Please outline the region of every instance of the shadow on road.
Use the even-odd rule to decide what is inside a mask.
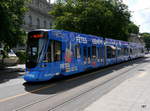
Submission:
[[[18,67],[14,68],[16,67],[14,65],[12,69],[12,67],[6,67],[0,70],[0,84],[8,81],[12,79],[14,79],[22,76],[24,72],[24,69]]]
[[[34,83],[25,83],[23,84],[25,88],[26,91],[33,93],[40,94],[44,94],[46,95],[59,93],[73,88],[89,82],[103,76],[110,74],[110,73],[123,68],[137,64],[145,63],[146,62],[150,62],[150,59],[147,59],[147,57],[143,57],[145,58],[141,58],[134,60],[126,62],[111,66],[102,68],[96,69],[92,71],[88,71],[83,73],[80,73],[75,75],[59,78],[55,79],[57,78],[44,82]],[[49,85],[54,83],[56,83],[56,86],[49,88],[48,88],[34,92],[30,92],[32,91],[42,87],[48,86]],[[70,79],[75,79],[76,80],[73,80],[68,82],[65,80],[72,80]],[[83,76],[83,75],[87,75],[88,76]],[[92,74],[89,73],[93,72],[92,73]],[[79,78],[77,77],[81,77]],[[78,79],[76,79],[74,78],[76,78]],[[95,72],[96,71],[98,72]],[[93,73],[94,72],[96,73]]]

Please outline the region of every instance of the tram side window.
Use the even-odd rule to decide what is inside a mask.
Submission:
[[[112,52],[112,58],[115,58],[116,56],[116,49],[117,48],[113,47]]]
[[[84,55],[83,53],[84,57],[84,60],[86,60],[87,56],[87,48],[85,47],[83,47],[83,51]]]
[[[91,49],[92,48],[88,47],[88,58],[91,58]]]
[[[130,51],[131,56],[133,52],[131,48]]]
[[[141,53],[144,53],[144,49],[142,47],[141,49]]]
[[[142,48],[140,48],[138,53],[142,53]]]
[[[54,61],[60,61],[61,59],[61,44],[62,46],[61,42],[57,41],[54,41]]]
[[[118,57],[122,56],[121,55],[121,48],[118,48]]]
[[[134,56],[135,52],[135,49],[132,49],[132,53]]]
[[[107,58],[111,58],[111,47],[109,46],[107,46]]]
[[[134,56],[135,55],[137,54],[137,49],[135,48]]]
[[[99,57],[102,63],[103,55],[103,47],[100,47],[99,50]]]
[[[96,58],[99,59],[99,47],[96,47]]]
[[[140,47],[138,50],[137,48],[137,53],[140,54],[142,52]]]
[[[124,53],[124,48],[121,48],[121,54],[123,57]]]
[[[47,54],[48,62],[60,61],[61,59],[61,44],[62,46],[61,42],[53,40],[51,40],[49,45]]]
[[[107,58],[115,58],[116,56],[116,47],[112,46],[111,48],[111,46],[107,46]]]
[[[96,46],[92,46],[92,58],[95,59],[96,59]]]
[[[123,48],[123,54],[125,57],[126,53],[126,48]]]
[[[125,55],[128,55],[128,48],[125,48]]]
[[[136,51],[137,55],[138,54],[140,50],[137,48]]]
[[[135,53],[136,55],[138,51],[136,50],[138,49],[135,49]]]
[[[135,55],[135,49],[133,49],[133,55]]]
[[[137,52],[137,49],[135,47],[135,51],[134,53],[136,56]]]
[[[76,45],[75,48],[75,56],[76,58],[80,58],[80,57],[81,53],[80,55],[81,51],[79,50],[81,50],[79,45]]]

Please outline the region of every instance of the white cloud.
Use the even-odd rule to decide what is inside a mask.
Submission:
[[[52,4],[53,2],[54,4],[55,0],[50,0]],[[46,0],[48,1],[50,1],[48,0]]]
[[[56,0],[51,0],[51,3],[54,3],[55,1]]]
[[[127,4],[129,7],[129,9],[132,13],[131,12],[132,16],[131,20],[134,21],[135,24],[140,25],[140,32],[150,32],[150,1],[148,0],[123,0],[125,4]]]

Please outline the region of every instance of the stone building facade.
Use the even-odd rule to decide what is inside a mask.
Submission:
[[[51,4],[50,0],[32,0],[28,5],[29,11],[25,14],[24,21],[23,30],[24,28],[26,32],[28,32],[34,29],[47,29],[51,28],[52,24],[52,18],[48,13],[51,9]]]
[[[128,39],[129,42],[132,42],[139,43],[145,46],[145,41],[144,43],[143,38],[142,40],[139,34],[130,34],[129,38]]]

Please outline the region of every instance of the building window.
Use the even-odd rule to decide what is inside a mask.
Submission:
[[[39,4],[40,8],[43,8],[43,4],[41,3]]]
[[[38,6],[39,8],[39,0],[36,0],[35,4],[37,8]]]
[[[37,28],[40,28],[40,20],[41,19],[37,18]]]
[[[47,28],[46,24],[47,24],[45,20],[44,22],[44,28]]]
[[[50,22],[49,27],[52,28],[52,23],[51,24]]]
[[[29,25],[32,25],[32,17],[33,16],[29,15]]]
[[[34,6],[35,5],[36,5],[37,0],[32,0]]]

